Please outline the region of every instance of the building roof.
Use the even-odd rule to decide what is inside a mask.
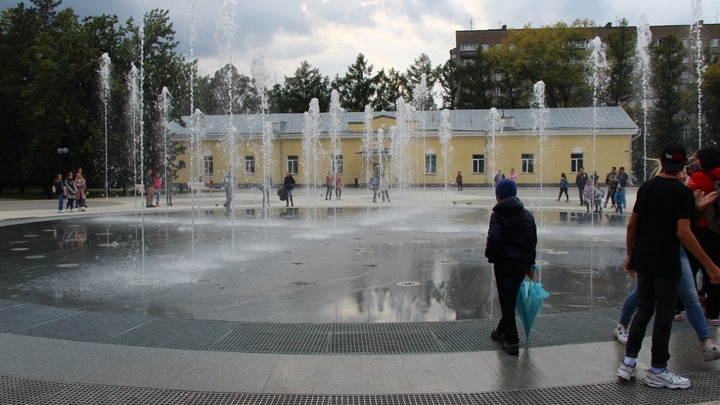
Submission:
[[[638,128],[635,123],[621,107],[586,107],[582,108],[569,108],[547,109],[547,122],[543,129],[548,131],[559,130],[619,130],[636,133]],[[202,132],[204,136],[224,136],[228,133],[232,123],[235,132],[243,137],[261,136],[262,132],[262,122],[272,122],[275,135],[301,136],[305,114],[295,113],[286,114],[222,115],[205,116],[205,128]],[[449,110],[449,121],[453,132],[492,132],[493,126],[491,110]],[[502,129],[496,117],[495,131],[509,132],[516,131],[532,131],[536,125],[534,115],[538,111],[531,109],[507,109],[496,111],[502,122]],[[414,117],[418,127],[430,132],[438,130],[441,118],[441,111],[418,111]],[[365,119],[365,112],[345,112],[340,114],[340,134],[348,134],[349,123],[363,123]],[[181,125],[175,122],[169,124],[169,130],[179,138],[188,137],[191,131],[188,125],[191,116],[185,116],[181,118],[185,124]],[[321,133],[326,135],[330,126],[330,113],[320,113]],[[397,112],[391,111],[372,112],[373,118],[384,117],[397,118]]]

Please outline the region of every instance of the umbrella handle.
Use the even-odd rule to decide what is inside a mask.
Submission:
[[[530,271],[535,271],[535,273],[537,276],[538,281],[540,281],[540,268],[536,263],[531,266]]]

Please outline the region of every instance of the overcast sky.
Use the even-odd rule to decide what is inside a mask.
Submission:
[[[157,8],[168,10],[180,44],[179,53],[190,55],[191,26],[195,26],[196,37],[193,49],[195,57],[200,60],[200,74],[211,74],[227,62],[230,56],[222,50],[227,42],[216,40],[224,4],[235,4],[231,58],[242,74],[251,76],[251,61],[261,53],[272,81],[283,83],[285,76],[292,76],[302,61],[307,61],[331,79],[338,73],[342,76],[361,52],[374,67],[375,72],[384,67],[405,71],[421,53],[428,54],[434,67],[445,62],[454,44],[456,30],[500,28],[503,24],[510,28],[521,28],[527,24],[539,27],[562,21],[569,23],[578,18],[587,18],[600,25],[626,18],[631,25],[636,25],[641,15],[645,15],[650,25],[690,24],[697,16],[707,23],[717,23],[720,10],[720,0],[609,0],[605,1],[553,0],[258,0],[63,0],[61,7],[72,7],[80,16],[110,14],[117,14],[123,22],[129,17],[139,18],[142,12]],[[16,0],[0,0],[0,8],[12,7],[22,1]]]

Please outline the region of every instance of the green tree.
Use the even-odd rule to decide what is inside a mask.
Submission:
[[[459,109],[488,109],[495,106],[494,102],[495,84],[493,80],[494,75],[493,73],[494,69],[487,57],[486,51],[478,50],[472,60],[472,63],[459,67],[458,81],[459,93],[457,104]]]
[[[587,20],[577,20],[570,25],[560,22],[537,30],[528,25],[522,30],[510,30],[501,48],[494,51],[493,61],[498,70],[510,77],[511,83],[517,79],[526,93],[531,94],[533,85],[541,79],[545,84],[547,105],[552,108],[581,106],[586,104],[587,86],[581,61],[586,57],[583,46],[590,37],[591,22]],[[504,89],[510,94],[517,95],[517,89]]]
[[[460,68],[456,62],[452,60],[448,60],[440,69],[438,72],[438,82],[442,89],[443,109],[456,109],[458,105],[459,92]]]
[[[415,59],[413,63],[408,69],[405,76],[408,87],[407,92],[412,95],[412,100],[405,99],[408,101],[412,101],[416,107],[422,110],[432,110],[437,108],[434,101],[434,86],[437,79],[437,70],[433,69],[430,58],[426,54],[422,53],[419,57]],[[423,75],[425,78],[425,90],[424,94],[415,94],[421,84]],[[419,96],[423,100],[416,100]]]
[[[300,66],[296,71],[294,76],[288,77],[286,75],[284,86],[281,88],[277,86],[273,88],[273,93],[279,89],[281,94],[271,94],[270,97],[276,105],[276,112],[291,113],[300,113],[308,111],[310,102],[313,98],[317,98],[319,102],[320,111],[328,111],[330,102],[330,91],[329,80],[326,76],[322,76],[318,68],[313,68],[307,61],[303,61]]]
[[[705,132],[708,144],[720,145],[720,63],[715,63],[708,66],[705,72],[703,80],[703,110],[706,121],[706,127],[707,131]]]
[[[212,78],[208,76],[199,77],[196,82],[196,90],[195,97],[196,107],[205,113],[209,115],[242,114],[259,112],[259,101],[250,78],[239,73],[235,67],[230,65],[227,65],[215,72]],[[232,102],[229,100],[232,94]]]
[[[607,101],[607,105],[628,107],[628,102],[636,97],[638,90],[634,82],[633,73],[635,69],[635,33],[633,29],[629,27],[627,20],[622,19],[619,24],[619,28],[609,33],[605,39],[607,46],[607,59],[610,66],[610,78]]]
[[[396,102],[401,96],[406,101],[410,101],[410,95],[407,90],[407,79],[404,75],[393,68],[391,68],[386,74],[385,69],[381,69],[375,77],[376,87],[376,97],[371,104],[374,111],[394,111],[396,108]]]
[[[334,80],[333,87],[338,90],[340,97],[342,107],[348,111],[364,111],[365,105],[371,102],[375,96],[375,83],[373,75],[373,66],[366,60],[364,55],[361,52],[357,57],[355,63],[349,67],[344,77]]]
[[[682,107],[680,81],[684,69],[683,60],[686,54],[682,42],[677,36],[670,34],[660,39],[660,44],[651,48],[652,58],[652,71],[651,84],[655,90],[656,99],[650,113],[651,137],[648,141],[649,150],[652,156],[657,156],[665,144],[671,141],[681,141],[682,123],[678,115]]]

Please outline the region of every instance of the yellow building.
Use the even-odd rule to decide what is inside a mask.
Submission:
[[[261,182],[264,174],[268,173],[274,184],[281,183],[286,173],[291,171],[299,187],[314,183],[323,185],[328,171],[341,173],[346,186],[365,183],[376,166],[388,175],[394,187],[419,185],[438,186],[454,182],[458,171],[462,172],[464,186],[492,185],[494,174],[500,169],[506,176],[514,168],[520,185],[557,184],[561,173],[565,172],[572,184],[580,166],[589,174],[596,170],[602,181],[612,166],[624,166],[630,172],[631,158],[631,140],[638,132],[638,127],[622,108],[617,107],[545,109],[545,124],[538,124],[535,117],[541,111],[529,109],[507,110],[462,110],[448,111],[444,130],[442,111],[414,112],[411,118],[398,117],[397,112],[346,112],[339,115],[339,130],[330,132],[331,115],[320,113],[319,135],[305,136],[303,132],[307,114],[280,114],[196,117],[197,125],[192,125],[192,117],[184,117],[185,125],[172,124],[170,128],[174,142],[185,143],[186,153],[177,157],[180,168],[177,181],[183,183],[203,182],[207,185],[212,177],[215,184],[219,184],[231,161],[236,162],[233,171],[240,187],[255,186]],[[190,178],[192,169],[196,180]]]

